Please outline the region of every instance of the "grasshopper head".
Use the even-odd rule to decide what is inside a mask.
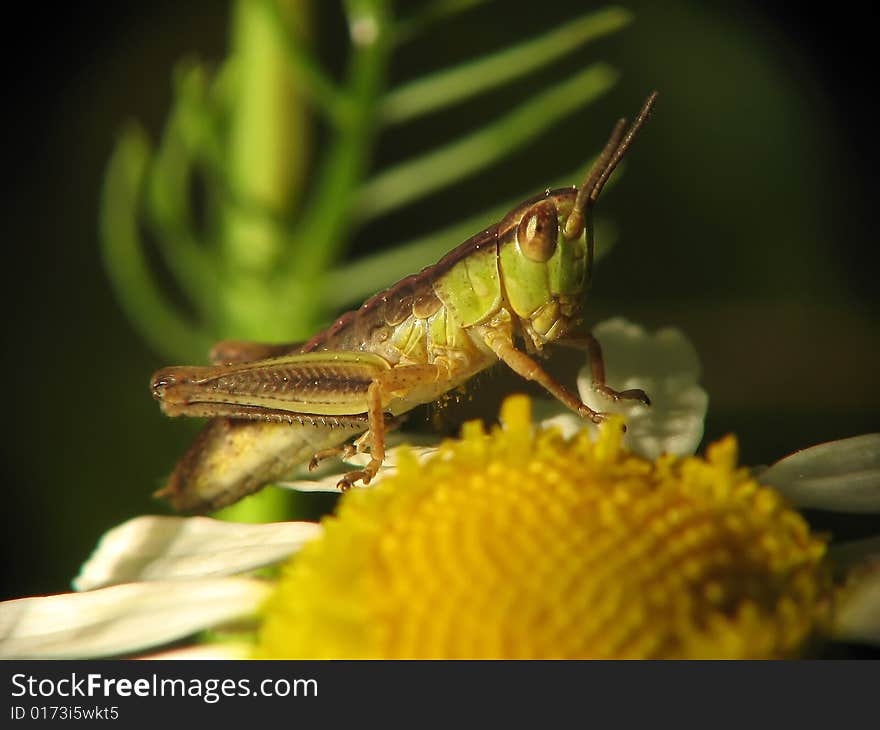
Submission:
[[[525,202],[509,213],[499,226],[499,262],[506,300],[522,324],[528,339],[539,349],[545,343],[564,336],[578,322],[581,305],[591,274],[593,252],[592,209],[605,184],[649,116],[657,96],[656,91],[649,96],[632,125],[627,130],[626,119],[620,119],[614,127],[608,141],[580,187],[548,191],[543,195]]]
[[[572,187],[548,192],[524,203],[510,213],[499,226],[499,266],[505,300],[528,334],[528,338],[539,348],[545,342],[561,336],[564,323],[577,315],[589,278],[592,254],[592,237],[579,235],[570,238],[565,235],[566,222],[570,218],[578,190]]]

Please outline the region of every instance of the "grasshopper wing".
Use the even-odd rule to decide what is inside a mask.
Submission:
[[[211,349],[209,359],[212,365],[227,365],[277,357],[296,353],[305,342],[273,344],[240,340],[223,340],[216,343]]]
[[[202,513],[219,509],[231,504],[273,482],[283,479],[322,450],[336,447],[367,430],[367,417],[296,416],[293,424],[219,418],[212,418],[176,465],[164,487],[156,493],[157,497],[168,499],[176,510],[187,513]]]

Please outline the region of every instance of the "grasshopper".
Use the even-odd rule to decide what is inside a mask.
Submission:
[[[224,340],[213,347],[210,366],[168,367],[153,375],[152,390],[165,414],[212,418],[180,461],[161,492],[180,511],[201,512],[224,507],[278,479],[309,459],[311,469],[324,457],[370,450],[366,467],[345,474],[338,483],[343,491],[357,482],[369,483],[385,460],[385,434],[412,408],[435,400],[500,360],[526,380],[535,381],[576,414],[597,423],[605,419],[549,374],[535,358],[549,344],[583,348],[589,353],[594,389],[611,399],[633,399],[650,404],[643,390],[615,391],[606,385],[600,345],[588,332],[580,330],[582,302],[590,280],[593,254],[592,209],[602,189],[652,112],[657,92],[650,94],[631,126],[620,118],[581,186],[549,190],[516,206],[500,221],[468,239],[436,263],[380,292],[305,343],[277,345]]]

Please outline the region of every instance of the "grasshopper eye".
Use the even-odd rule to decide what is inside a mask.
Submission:
[[[552,257],[557,245],[558,227],[557,209],[551,201],[542,201],[531,208],[526,212],[518,226],[517,233],[517,239],[522,253],[530,260],[540,263],[544,263]]]

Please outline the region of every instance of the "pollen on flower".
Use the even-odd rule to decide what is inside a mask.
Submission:
[[[400,457],[397,472],[370,489],[346,493],[335,516],[326,519],[324,533],[289,562],[266,609],[258,647],[260,657],[393,658],[672,658],[705,657],[756,658],[796,656],[813,636],[825,632],[831,611],[832,586],[825,565],[825,544],[774,492],[755,483],[745,469],[737,468],[737,444],[731,436],[709,447],[706,458],[665,456],[652,463],[623,449],[621,422],[606,422],[594,442],[586,430],[567,440],[557,430],[534,427],[527,398],[514,396],[503,404],[500,427],[488,432],[478,423],[466,424],[460,439],[445,441],[435,456],[421,463],[411,455]]]

